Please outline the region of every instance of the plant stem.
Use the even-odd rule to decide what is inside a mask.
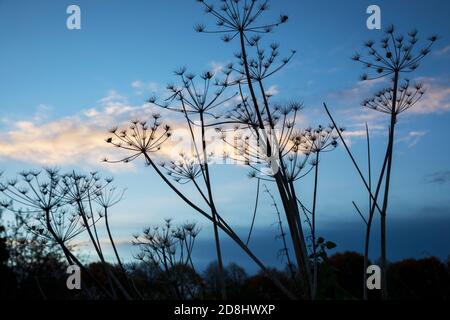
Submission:
[[[223,219],[218,215],[219,220],[218,227],[236,243],[257,265],[272,282],[288,297],[293,300],[297,298],[282,284],[252,252],[232,229],[227,225]],[[147,153],[143,153],[146,161],[157,173],[166,184],[187,204],[203,216],[212,222],[212,217],[203,210],[196,205],[190,200],[182,193],[170,182],[156,165],[153,160],[149,157]]]
[[[203,166],[205,170],[206,185],[208,193],[209,202],[211,207],[213,222],[215,242],[217,256],[218,262],[218,270],[220,281],[221,298],[224,300],[227,298],[225,280],[223,265],[221,249],[218,229],[218,225],[217,212],[214,202],[212,192],[212,188],[210,180],[208,160],[207,156],[204,117],[203,112],[200,112],[201,130],[202,143],[203,159]]]
[[[382,207],[381,222],[381,263],[382,277],[381,281],[382,289],[382,297],[384,300],[388,299],[387,285],[386,272],[387,274],[386,249],[386,217],[388,204],[390,184],[391,173],[392,165],[393,149],[395,128],[396,122],[396,114],[397,92],[399,76],[399,72],[396,70],[394,77],[394,84],[392,101],[391,106],[392,107],[391,114],[390,132],[389,136],[388,147],[388,160],[387,164],[385,186],[383,203]]]
[[[312,212],[312,230],[313,255],[314,259],[313,266],[313,282],[312,299],[314,300],[316,299],[318,283],[318,267],[316,239],[316,203],[317,197],[318,177],[319,159],[320,151],[317,151],[316,156],[315,176],[314,181],[313,205]]]
[[[301,271],[302,283],[305,293],[306,298],[311,299],[311,273],[307,251],[299,214],[296,198],[289,194],[289,184],[278,169],[274,176],[283,205],[289,227],[298,266]],[[253,85],[248,63],[245,42],[245,38],[244,31],[239,31],[240,43],[244,68],[248,86],[257,118],[259,123],[259,129],[264,130],[264,124]],[[267,155],[270,156],[272,152],[269,141],[267,141]],[[270,109],[266,111],[270,114]]]

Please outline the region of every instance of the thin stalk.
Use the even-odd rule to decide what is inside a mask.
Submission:
[[[267,268],[253,253],[245,244],[234,231],[225,224],[219,220],[218,227],[234,241],[255,263],[272,282],[288,297],[293,300],[297,299]],[[197,206],[175,187],[165,176],[159,169],[147,153],[143,153],[147,163],[152,167],[166,184],[187,204],[203,216],[212,222],[213,222],[212,217],[203,210]],[[221,219],[219,215],[219,219]]]
[[[366,300],[368,299],[368,290],[366,282],[367,282],[367,272],[369,256],[370,233],[373,216],[371,209],[372,207],[372,199],[369,194],[369,217],[367,222],[366,220],[366,230],[364,248],[364,264],[363,275],[364,273],[363,280],[363,299]],[[367,149],[368,171],[368,179],[369,189],[371,190],[372,186],[371,167],[371,154],[370,141],[369,130],[366,122],[366,131]]]
[[[307,298],[311,298],[311,277],[307,251],[300,220],[299,219],[299,213],[296,199],[288,195],[289,187],[279,170],[275,175],[275,178],[287,219],[295,253],[298,266],[301,271],[302,279],[302,284]],[[250,73],[245,45],[245,38],[244,31],[240,31],[239,35],[244,68],[247,80],[247,85],[249,89],[253,104],[258,120],[260,129],[264,131],[264,124],[258,104]],[[270,144],[267,142],[267,154],[270,155],[271,151]]]
[[[109,225],[108,211],[106,206],[104,209],[105,219],[105,223],[108,235],[117,261],[120,268],[125,277],[126,277],[126,272],[124,267],[119,256],[115,243],[113,239]]]
[[[396,114],[397,92],[399,76],[399,72],[396,70],[394,77],[394,84],[392,102],[392,106],[391,119],[389,139],[388,146],[388,160],[386,172],[385,186],[383,203],[382,207],[381,222],[381,261],[382,277],[381,281],[382,291],[382,296],[383,300],[388,299],[387,285],[386,272],[387,274],[386,249],[386,217],[388,204],[392,163],[393,154],[394,136],[396,120]]]
[[[254,225],[256,217],[258,205],[260,190],[260,179],[256,179],[258,180],[257,184],[256,197],[255,202],[253,215],[250,229],[248,235],[246,243],[247,247],[250,241],[250,240]]]
[[[373,195],[367,182],[364,176],[348,146],[344,139],[340,130],[330,112],[326,104],[324,102],[323,104],[327,114],[332,122],[333,126],[335,127],[340,139],[344,146],[349,156],[359,175],[364,184],[364,185],[373,201],[375,206],[381,214],[382,210],[381,209],[378,205],[376,201],[376,197]]]
[[[108,213],[107,207],[104,207],[105,221],[105,223],[109,239],[112,246],[117,261],[123,275],[125,279],[139,297],[142,298],[142,296],[138,290],[137,289],[132,279],[129,278],[124,267],[122,263],[119,255],[114,241],[112,235],[109,224]]]
[[[205,170],[206,184],[207,189],[208,193],[209,201],[211,207],[213,222],[215,243],[218,262],[218,270],[220,279],[221,291],[221,297],[224,301],[227,298],[223,265],[221,249],[219,236],[218,227],[217,211],[214,202],[212,192],[212,188],[210,180],[209,169],[206,146],[205,129],[203,112],[200,112],[201,130],[202,141],[203,161],[203,165]]]
[[[316,163],[315,168],[314,187],[313,197],[312,220],[312,228],[311,232],[313,247],[313,255],[314,259],[313,264],[313,282],[312,299],[314,300],[316,299],[318,283],[318,261],[317,257],[316,234],[316,204],[317,196],[319,165],[319,160],[320,150],[316,154]]]
[[[267,192],[268,193],[272,200],[273,205],[275,208],[277,216],[277,221],[278,223],[283,244],[283,249],[285,253],[287,260],[288,267],[291,275],[292,280],[295,280],[295,272],[290,257],[287,245],[286,235],[282,224],[281,215],[277,205],[274,197],[268,188],[264,185],[266,193]]]
[[[92,274],[89,270],[85,268],[83,264],[69,251],[65,245],[59,238],[51,225],[50,220],[50,213],[48,209],[45,212],[46,221],[46,225],[48,230],[54,239],[63,251],[69,263],[71,264],[75,263],[82,271],[88,275],[88,276],[107,297],[113,299],[114,297]]]

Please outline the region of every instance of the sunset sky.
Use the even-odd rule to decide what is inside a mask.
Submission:
[[[127,165],[104,165],[100,160],[106,156],[113,158],[116,151],[105,143],[109,128],[135,118],[144,119],[158,109],[144,102],[152,94],[163,95],[166,84],[175,81],[173,70],[183,65],[197,74],[207,70],[217,71],[234,60],[233,53],[238,51],[236,42],[225,44],[215,35],[197,34],[192,27],[197,23],[215,24],[196,1],[176,0],[129,1],[111,0],[44,0],[38,1],[0,0],[0,169],[7,178],[24,169],[55,165],[62,170],[99,171],[105,176],[114,176],[116,186],[127,189],[124,200],[112,209],[111,225],[123,255],[129,259],[135,250],[128,245],[132,234],[139,232],[146,226],[161,223],[165,217],[173,217],[176,222],[197,221],[203,228],[194,256],[203,265],[215,258],[210,225],[183,204],[155,174],[139,160]],[[382,38],[382,31],[366,29],[366,7],[376,3],[381,9],[382,27],[393,23],[402,34],[416,28],[424,45],[428,36],[438,34],[441,38],[410,79],[423,82],[427,90],[422,101],[400,117],[395,146],[394,170],[388,223],[389,259],[435,255],[445,259],[450,253],[450,151],[447,140],[450,127],[450,2],[442,0],[350,1],[274,0],[264,19],[287,13],[290,21],[273,33],[264,36],[265,43],[278,42],[283,54],[294,48],[298,52],[289,65],[269,81],[268,86],[277,102],[302,101],[306,107],[300,118],[299,127],[329,124],[321,103],[327,103],[340,125],[346,127],[349,144],[364,169],[366,162],[364,128],[366,121],[371,129],[374,163],[381,163],[385,146],[388,117],[361,107],[360,102],[388,84],[386,80],[367,82],[358,81],[364,69],[349,58],[357,51],[363,51],[363,41]],[[367,194],[343,148],[323,156],[319,181],[318,216],[318,233],[338,244],[335,251],[354,250],[362,252],[364,226],[351,204],[354,200],[364,209],[367,205]],[[222,216],[245,238],[251,219],[256,182],[247,177],[248,170],[240,166],[219,164],[212,167],[216,201]],[[267,195],[263,193],[258,214],[256,233],[250,245],[268,265],[281,265],[276,253],[281,244],[276,238],[275,213]],[[254,271],[254,267],[222,233],[225,261],[235,261]],[[72,3],[81,7],[82,30],[68,30],[66,9]],[[301,199],[309,205],[312,199],[312,175],[297,183]],[[372,259],[378,258],[378,220],[375,225]],[[179,152],[179,146],[161,151],[166,157]],[[180,124],[169,115],[163,119],[176,127]],[[274,185],[266,185],[275,192]]]

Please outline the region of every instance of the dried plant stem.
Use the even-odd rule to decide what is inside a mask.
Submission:
[[[274,176],[280,195],[286,215],[297,261],[298,266],[301,271],[302,281],[302,287],[304,288],[305,296],[310,299],[311,296],[311,272],[309,264],[308,256],[299,214],[296,198],[289,195],[289,184],[284,178],[279,169]],[[260,130],[264,130],[264,124],[256,95],[252,83],[252,78],[250,74],[245,43],[245,35],[242,30],[239,34],[244,69],[248,86],[259,125]],[[268,140],[267,143],[267,153],[270,157],[272,151]],[[266,111],[270,114],[270,110]]]
[[[250,241],[254,225],[256,217],[259,199],[260,189],[260,179],[257,179],[256,200],[255,198],[255,201],[254,210],[251,224],[249,232],[247,238],[246,244],[248,247],[248,245]]]
[[[53,228],[50,222],[50,213],[48,209],[45,212],[47,230],[48,230],[62,250],[68,261],[68,263],[72,265],[74,263],[87,275],[105,295],[110,298],[114,298],[112,294],[95,278],[89,270],[85,268],[83,264],[69,251],[67,247],[59,238]]]
[[[361,179],[362,180],[365,187],[373,201],[376,208],[380,213],[380,215],[382,211],[381,209],[378,205],[376,201],[376,197],[372,194],[371,190],[364,176],[355,159],[346,142],[342,135],[341,130],[337,130],[338,135],[346,150]],[[336,123],[327,106],[324,102],[323,104],[327,114],[332,122],[333,126],[337,128],[338,128]]]
[[[368,199],[369,207],[369,216],[366,222],[365,220],[366,227],[364,247],[364,262],[363,275],[364,273],[363,280],[363,299],[366,300],[368,299],[368,290],[366,282],[367,282],[367,272],[369,257],[370,241],[370,237],[371,227],[373,219],[373,213],[371,209],[372,207],[372,199],[370,194]],[[368,182],[369,188],[372,192],[372,180],[371,157],[371,150],[369,130],[366,122],[366,132],[367,150],[368,172]]]
[[[136,287],[132,279],[129,278],[118,253],[110,228],[109,223],[108,212],[108,208],[104,207],[105,224],[109,239],[115,255],[117,261],[121,271],[125,279],[129,285],[140,299],[142,296]]]
[[[385,185],[383,202],[382,206],[381,223],[381,263],[382,277],[381,281],[382,291],[382,297],[384,300],[388,299],[387,282],[386,274],[387,272],[386,244],[386,217],[388,204],[391,174],[395,131],[396,120],[397,112],[396,114],[397,92],[399,78],[399,74],[397,70],[394,75],[394,83],[392,101],[392,107],[390,127],[388,146],[387,152],[388,158],[386,173]]]
[[[203,157],[203,165],[205,172],[205,181],[208,193],[209,203],[211,208],[213,221],[215,243],[218,262],[218,270],[220,281],[221,298],[225,301],[227,297],[225,281],[225,277],[223,269],[223,265],[221,249],[218,228],[218,224],[217,211],[214,202],[212,192],[212,188],[210,178],[208,161],[207,157],[204,118],[203,112],[200,112],[201,132],[202,145]]]
[[[265,274],[284,294],[291,299],[296,299],[295,295],[290,292],[267,268],[253,253],[238,236],[226,223],[218,214],[217,216],[219,220],[217,224],[220,229],[226,234],[249,256],[258,266]],[[213,222],[212,217],[199,207],[190,200],[171,183],[154,162],[147,153],[143,153],[147,163],[152,167],[166,184],[187,204],[203,216],[212,222]]]
[[[292,263],[289,253],[288,247],[287,245],[286,234],[284,230],[281,218],[281,214],[278,208],[278,206],[273,195],[267,187],[268,186],[264,185],[265,189],[265,190],[269,195],[271,199],[277,215],[277,223],[280,230],[280,234],[282,241],[283,245],[283,249],[282,250],[285,254],[287,260],[287,264],[289,269],[292,280],[295,280],[296,277],[293,264]]]
[[[319,157],[320,153],[319,150],[316,154],[315,172],[314,181],[313,201],[312,216],[312,229],[311,231],[313,247],[313,280],[312,299],[315,300],[316,298],[318,286],[318,266],[316,238],[316,208],[317,192],[318,184],[319,162]]]

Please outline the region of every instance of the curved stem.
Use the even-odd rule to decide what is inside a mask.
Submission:
[[[250,241],[250,240],[254,225],[256,217],[257,212],[258,204],[260,189],[260,179],[256,179],[258,180],[257,185],[256,196],[254,210],[251,225],[248,235],[246,243],[247,247]]]

